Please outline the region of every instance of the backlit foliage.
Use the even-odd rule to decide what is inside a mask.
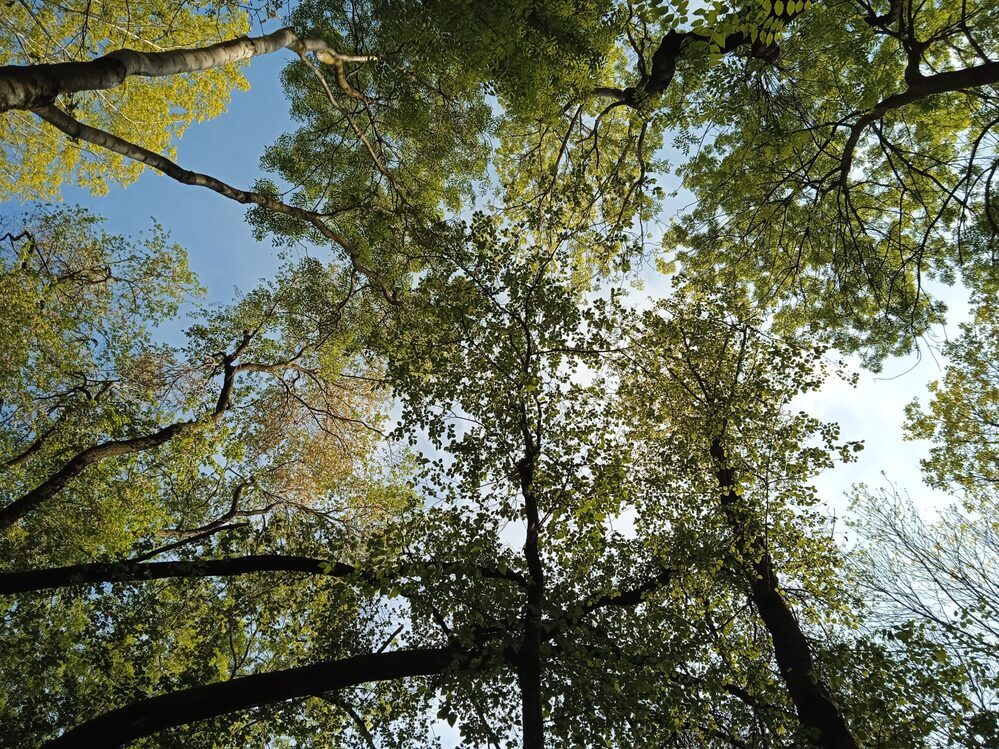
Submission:
[[[86,61],[123,47],[142,52],[201,46],[243,35],[249,31],[248,14],[236,4],[201,0],[181,4],[160,0],[67,0],[23,0],[5,7],[0,23],[0,66]],[[156,152],[174,153],[175,142],[191,124],[220,116],[226,109],[232,90],[249,88],[237,65],[191,75],[128,81],[125,85],[106,91],[76,93],[62,104],[80,121],[122,136]],[[30,113],[13,111],[0,116],[0,200],[15,195],[31,199],[55,197],[63,181],[76,182],[99,195],[107,192],[110,184],[129,184],[137,178],[143,167],[114,154],[96,151],[79,142],[71,142]]]

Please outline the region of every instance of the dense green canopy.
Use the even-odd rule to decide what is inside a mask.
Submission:
[[[241,202],[259,240],[333,251],[283,254],[276,274],[223,305],[208,305],[168,226],[125,237],[87,210],[34,203],[0,230],[0,744],[14,746],[541,747],[987,747],[999,744],[999,548],[996,525],[999,440],[998,208],[999,6],[985,0],[750,0],[743,2],[528,0],[303,0],[296,5],[18,1],[0,23],[0,192],[35,200],[74,180],[99,192],[150,167],[212,200]],[[932,289],[961,283],[970,291],[975,315],[943,350],[950,364],[928,400],[907,409],[909,436],[932,441],[924,477],[960,501],[927,521],[892,487],[856,489],[853,544],[838,535],[818,486],[822,472],[855,458],[863,443],[798,407],[832,377],[855,381],[842,353],[875,370],[889,355],[911,351],[947,313]],[[297,55],[282,75],[295,126],[265,150],[257,183],[237,187],[174,159],[171,147],[190,122],[223,112],[242,65],[281,49]],[[246,39],[237,35],[280,11],[288,24]],[[654,297],[639,282],[654,266],[666,291]]]

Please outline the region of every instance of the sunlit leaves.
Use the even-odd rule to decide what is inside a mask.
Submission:
[[[908,88],[907,58],[896,42],[846,4],[805,13],[791,26],[780,52],[780,69],[750,76],[734,61],[711,69],[692,99],[700,103],[695,128],[717,128],[717,136],[682,168],[685,184],[700,200],[667,242],[694,274],[728,271],[726,283],[748,283],[761,303],[776,305],[788,326],[830,330],[842,347],[863,349],[872,364],[890,353],[908,350],[922,330],[941,320],[942,309],[924,290],[925,279],[954,280],[959,268],[978,267],[980,253],[990,254],[991,239],[969,243],[969,225],[975,222],[988,190],[988,170],[994,147],[995,102],[975,90],[927,96],[858,124],[858,116]],[[984,7],[974,12],[975,29],[949,45],[957,27],[942,6],[921,5],[910,20],[919,39],[938,39],[921,50],[921,75],[976,65],[975,39],[993,34],[997,16]]]
[[[942,380],[930,384],[931,399],[925,411],[916,400],[907,409],[909,434],[913,437],[934,440],[929,458],[923,461],[924,476],[932,487],[958,489],[970,497],[999,499],[999,342],[999,320],[994,296],[986,295],[978,298],[972,321],[962,325],[960,336],[944,345],[944,353],[951,359]]]
[[[249,30],[246,12],[232,4],[201,1],[179,5],[161,0],[81,2],[58,3],[47,0],[28,0],[7,6],[0,22],[0,64],[6,65],[86,61],[120,48],[150,51],[202,46],[243,35]],[[77,93],[58,104],[85,123],[120,136],[156,152],[172,155],[175,142],[191,123],[215,117],[224,112],[233,89],[249,87],[238,68],[230,66],[196,74],[130,81],[114,90]],[[96,193],[105,193],[111,183],[127,184],[135,180],[143,167],[118,155],[91,151],[41,122],[30,112],[7,112],[0,116],[0,199],[14,195],[34,199],[56,196],[63,181],[76,182]]]

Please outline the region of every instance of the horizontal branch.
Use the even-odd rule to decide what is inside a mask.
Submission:
[[[675,578],[675,571],[667,568],[657,575],[647,580],[634,588],[611,595],[605,595],[592,599],[583,606],[583,611],[587,613],[606,607],[626,607],[635,606],[643,602],[649,594],[670,584]]]
[[[341,55],[320,40],[300,38],[291,28],[284,28],[269,34],[254,38],[246,37],[220,42],[209,46],[154,52],[141,52],[129,49],[120,49],[90,61],[0,67],[0,113],[13,109],[31,109],[52,104],[58,96],[88,90],[104,90],[120,86],[130,77],[161,77],[198,72],[286,49],[303,56],[309,51],[315,52],[318,60],[335,68],[339,80],[344,77],[343,66],[345,62],[363,63],[375,58],[368,56]]]
[[[50,749],[119,747],[162,730],[264,705],[322,694],[365,683],[446,673],[454,659],[466,654],[452,648],[427,648],[368,654],[238,678],[232,680],[185,689],[145,699],[103,714],[76,727],[44,745]]]
[[[0,595],[65,587],[77,585],[144,581],[171,578],[228,577],[252,573],[286,571],[318,575],[327,574],[336,577],[345,577],[357,571],[352,566],[338,563],[331,565],[323,560],[308,557],[270,554],[206,560],[145,562],[125,561],[120,562],[83,564],[52,568],[0,573]]]
[[[6,572],[0,573],[0,595],[67,587],[77,585],[134,582],[173,578],[229,577],[246,574],[268,572],[294,572],[343,578],[356,575],[369,582],[376,582],[382,578],[418,576],[433,572],[478,574],[485,578],[506,580],[522,585],[526,584],[524,578],[516,572],[485,567],[471,567],[457,563],[407,563],[378,577],[350,565],[303,556],[264,554],[219,559],[143,562],[130,560],[118,562],[81,564],[54,568]]]

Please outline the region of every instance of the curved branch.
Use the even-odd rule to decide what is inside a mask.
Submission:
[[[289,205],[273,197],[257,192],[238,189],[214,177],[182,168],[173,161],[131,142],[102,130],[85,125],[56,107],[50,105],[37,108],[33,111],[43,120],[73,138],[82,140],[148,166],[184,184],[205,187],[241,204],[251,204],[307,222],[317,229],[325,237],[343,249],[356,270],[377,284],[388,302],[398,304],[399,296],[397,290],[391,289],[379,275],[361,262],[359,249],[344,236],[330,227],[319,214],[299,207]]]
[[[214,409],[205,416],[195,419],[173,423],[149,434],[127,439],[108,440],[80,451],[40,484],[13,502],[0,509],[0,532],[6,529],[60,491],[73,479],[91,465],[108,459],[137,453],[159,447],[180,435],[203,427],[207,424],[218,421],[229,407],[235,376],[238,369],[234,362],[250,342],[251,335],[246,333],[232,353],[223,357],[223,383]]]
[[[254,675],[177,691],[142,700],[103,714],[76,727],[44,745],[50,749],[105,747],[119,747],[162,730],[272,703],[313,696],[365,683],[445,673],[455,659],[467,654],[452,648],[427,648],[368,654]]]
[[[613,98],[634,107],[640,106],[643,99],[658,96],[668,89],[676,73],[679,61],[690,44],[694,42],[710,42],[711,36],[701,31],[679,31],[672,29],[663,36],[652,57],[651,66],[647,74],[640,75],[640,81],[637,85],[623,90],[605,87],[595,89],[594,95]],[[777,43],[766,45],[739,31],[726,36],[720,50],[721,54],[730,54],[748,47],[748,56],[769,62],[775,62],[781,53]],[[789,16],[785,19],[788,23],[801,12]]]
[[[889,112],[933,95],[943,93],[952,93],[999,83],[999,62],[990,62],[978,66],[926,76],[919,75],[915,76],[906,91],[888,96],[858,119],[851,128],[844,149],[840,165],[840,186],[846,186],[857,145],[865,129],[882,118]]]

